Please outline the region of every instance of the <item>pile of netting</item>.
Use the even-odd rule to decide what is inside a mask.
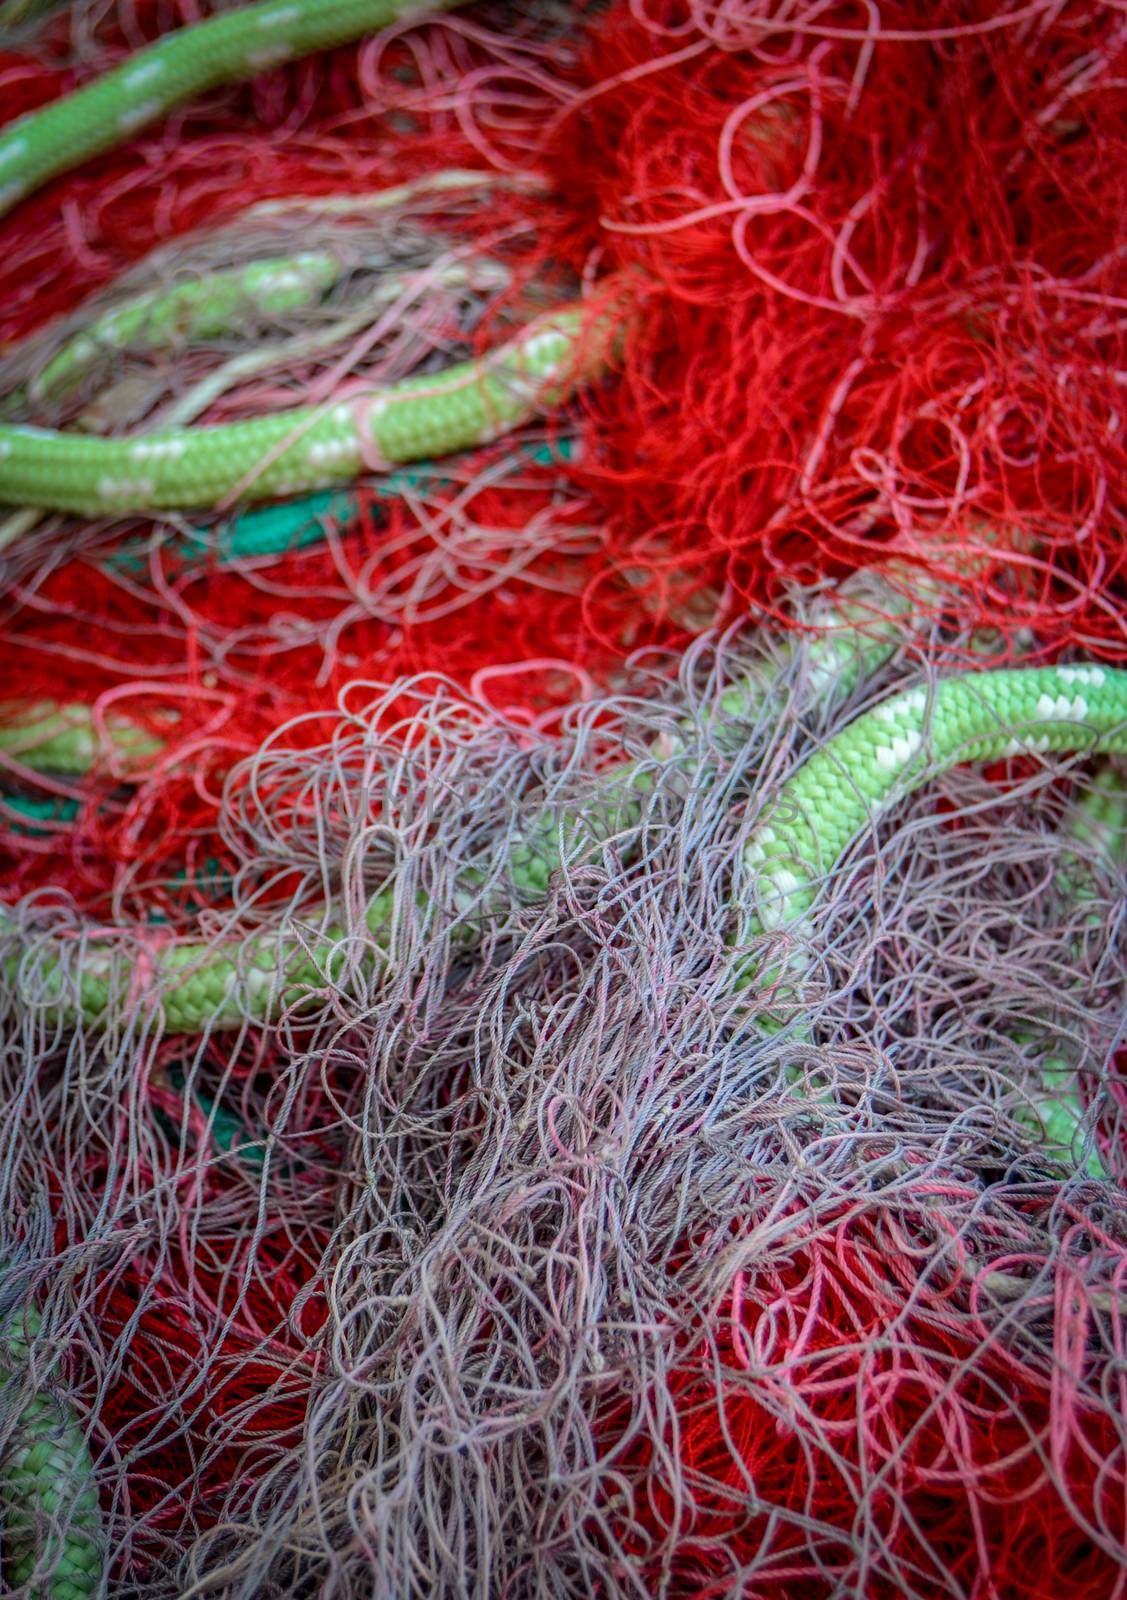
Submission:
[[[41,520],[33,537],[8,536],[3,625],[10,701],[96,704],[177,721],[179,746],[126,804],[85,808],[81,828],[8,857],[21,888],[59,883],[88,903],[137,883],[166,910],[183,902],[183,849],[215,861],[216,796],[227,771],[284,720],[329,706],[350,679],[441,669],[531,722],[603,682],[633,647],[678,642],[755,610],[776,614],[786,579],[819,580],[892,556],[936,573],[1021,652],[1077,643],[1122,656],[1122,328],[1124,125],[1122,20],[1111,7],[1036,8],[971,24],[912,10],[774,19],[758,7],[651,15],[627,8],[581,19],[538,6],[528,17],[486,10],[398,28],[212,97],[19,205],[4,223],[0,332],[13,345],[0,370],[10,420],[99,434],[240,418],[424,372],[489,345],[530,314],[621,272],[636,286],[614,376],[511,450],[508,443],[231,530],[219,512],[169,524]],[[0,67],[4,107],[18,114],[199,11],[152,4],[71,7]],[[305,287],[206,324],[185,309],[112,321],[140,296],[296,252]],[[364,194],[356,212],[320,211],[310,200]]]
[[[7,1032],[3,1087],[22,1127],[8,1160],[10,1195],[36,1196],[14,1230],[8,1284],[47,1289],[52,1377],[93,1425],[89,1449],[111,1519],[114,1594],[974,1594],[1113,1593],[1123,1567],[1125,1426],[1119,1379],[1127,1256],[1120,1101],[1105,1073],[1123,1018],[1123,875],[1086,849],[1083,915],[1062,817],[1092,783],[1079,769],[998,780],[961,766],[857,844],[799,937],[807,973],[801,1020],[766,1031],[763,1002],[732,985],[731,911],[751,828],[786,775],[866,705],[927,673],[930,651],[908,649],[835,699],[811,653],[732,640],[637,674],[626,697],[573,711],[560,738],[531,742],[452,689],[419,685],[413,713],[382,734],[391,697],[374,697],[320,750],[267,749],[256,758],[253,794],[228,821],[243,920],[253,922],[263,884],[288,879],[297,909],[335,889],[356,968],[274,1029],[162,1039],[141,999],[108,1030],[60,1033],[43,973]],[[652,775],[634,857],[613,834],[557,876],[548,895],[484,915],[501,865],[544,807],[579,812],[607,766],[625,754]],[[1047,1055],[1072,1061],[1104,1162],[1100,1182],[1052,1142],[1029,1064]],[[395,936],[385,960],[365,971],[363,907],[374,881],[396,885]],[[721,686],[752,670],[762,693],[743,717],[716,719]],[[45,919],[29,908],[22,937],[42,955]]]
[[[744,1597],[748,1600],[1004,1600],[1127,1596],[1127,1097],[1117,1054],[1127,1033],[1127,752],[1122,309],[1127,293],[1127,17],[1097,1],[470,5],[431,18],[353,0],[0,2],[0,363],[0,1574],[3,1592],[60,1600],[90,1596]],[[157,116],[162,40],[246,9],[265,40],[238,76]],[[122,65],[118,142],[26,179],[37,112]],[[383,423],[469,372],[491,402],[455,444],[395,453]],[[278,442],[207,495],[168,488],[201,433],[277,421]],[[311,55],[278,37],[350,6],[372,14]],[[121,447],[113,466],[81,479],[83,450]]]

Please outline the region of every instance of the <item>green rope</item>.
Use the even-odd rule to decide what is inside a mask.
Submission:
[[[99,1506],[93,1464],[83,1430],[69,1407],[48,1392],[37,1392],[23,1405],[5,1452],[0,1479],[0,1523],[3,1535],[5,1594],[36,1581],[33,1593],[41,1600],[84,1600],[99,1588],[102,1567]],[[40,1333],[41,1319],[34,1307],[27,1305],[8,1314],[0,1324],[0,1366],[27,1370],[31,1344]],[[3,1383],[15,1385],[16,1380],[6,1376]]]
[[[124,142],[187,101],[220,86],[243,81],[291,60],[344,44],[408,17],[451,8],[459,0],[430,0],[421,8],[416,0],[268,0],[174,31],[76,92],[12,122],[0,135],[0,216],[47,181]]]
[[[351,481],[367,470],[420,461],[485,444],[563,404],[579,385],[604,372],[613,329],[606,320],[592,328],[578,307],[545,314],[482,360],[456,363],[440,374],[413,377],[384,390],[326,406],[298,408],[228,425],[172,430],[123,439],[77,435],[24,426],[0,426],[0,501],[94,517],[159,510],[222,506],[229,501],[284,497]]]
[[[62,705],[39,703],[28,706],[0,706],[0,752],[16,757],[25,766],[39,772],[71,776],[85,773],[95,764],[100,748],[100,731],[104,733],[117,758],[132,765],[144,762],[161,751],[163,742],[135,726],[131,721],[110,713],[98,724],[90,707],[84,704]]]
[[[1127,672],[1093,664],[976,673],[905,691],[868,712],[811,757],[780,792],[776,806],[754,832],[745,857],[754,892],[744,914],[742,940],[794,923],[808,911],[822,882],[856,836],[875,821],[890,801],[911,793],[936,773],[956,764],[1041,752],[1111,753],[1127,750]]]
[[[610,328],[589,339],[579,307],[545,315],[482,361],[458,363],[439,376],[418,377],[345,403],[303,408],[224,426],[159,430],[124,440],[15,425],[0,426],[0,501],[26,509],[53,510],[94,517],[222,505],[231,501],[278,498],[347,483],[363,473],[487,443],[563,402],[577,386],[602,374]],[[263,68],[344,42],[416,12],[411,0],[269,0],[174,32],[78,92],[17,120],[0,135],[0,215],[48,178],[115,144],[204,89],[250,76]],[[257,263],[139,298],[107,314],[57,354],[37,383],[46,392],[73,381],[102,348],[135,340],[163,342],[177,334],[229,326],[233,309],[246,300],[275,309],[304,304],[333,282],[340,269],[331,253]]]
[[[1070,806],[1063,828],[1067,837],[1078,845],[1087,847],[1110,868],[1121,870],[1127,863],[1127,779],[1113,767],[1105,767],[1096,774],[1092,786]],[[1039,1127],[1048,1143],[1071,1149],[1084,1122],[1083,1109],[1075,1088],[1075,1073],[1070,1063],[1062,1057],[1052,1057],[1039,1062],[1041,1080],[1047,1093],[1038,1100]],[[1078,857],[1061,871],[1062,886],[1081,905],[1092,899],[1091,875]],[[1085,1161],[1088,1174],[1100,1180],[1108,1176],[1097,1151],[1092,1150]],[[1035,1036],[1023,1032],[1014,1036],[1016,1044],[1025,1047],[1035,1044]],[[1089,925],[1098,929],[1102,919],[1094,911],[1086,919]]]
[[[361,509],[353,492],[327,489],[284,503],[249,509],[222,526],[216,535],[201,529],[176,541],[175,554],[179,564],[201,564],[213,559],[225,565],[308,549],[323,542],[328,522],[345,531],[355,523]],[[456,458],[448,458],[439,464],[428,461],[390,472],[372,483],[371,492],[377,500],[390,502],[411,494],[426,498],[452,483]],[[510,458],[513,466],[549,467],[571,460],[571,441],[563,439],[547,443],[514,445]],[[129,542],[112,551],[106,558],[111,566],[130,566],[146,560],[147,542]]]
[[[854,721],[807,760],[782,788],[775,806],[754,831],[746,857],[751,892],[738,914],[738,940],[745,945],[774,930],[798,924],[809,910],[821,884],[856,836],[876,821],[882,809],[950,766],[1034,751],[1095,754],[1127,751],[1127,671],[1080,665],[970,674],[899,693]],[[247,1018],[265,1023],[286,1008],[306,1006],[344,973],[346,929],[333,922],[300,944],[279,930],[219,949],[190,941],[168,943],[147,958],[144,994],[162,1010],[164,1026],[170,1033],[237,1027]],[[116,1022],[128,988],[139,980],[111,950],[87,949],[78,975],[77,1004],[64,996],[64,965],[60,949],[46,942],[6,961],[9,980],[19,984],[22,961],[39,995],[56,996],[60,1015],[96,1026]],[[585,824],[545,818],[514,857],[511,869],[518,888],[540,893],[558,860],[558,842]],[[388,949],[395,910],[395,894],[387,889],[372,900],[365,919],[376,958]],[[604,827],[616,832],[637,823],[639,801],[626,799],[611,806]],[[741,986],[770,977],[769,968],[746,954],[737,963],[736,982]],[[613,775],[616,790],[622,790],[622,772]]]
[[[74,386],[102,356],[128,346],[139,351],[165,351],[190,340],[217,337],[236,329],[247,313],[286,315],[316,304],[341,275],[342,264],[329,253],[321,252],[256,261],[238,268],[222,270],[133,297],[96,318],[87,328],[66,342],[29,383],[30,399],[40,403]]]
[[[965,761],[986,761],[1032,753],[1119,753],[1127,751],[1127,672],[1081,665],[980,673],[903,692],[868,712],[809,759],[781,790],[775,806],[754,831],[744,857],[751,891],[738,934],[741,944],[801,925],[827,876],[857,836],[876,823],[887,804],[916,790],[937,772]],[[1044,1063],[1045,1094],[1039,1104],[1043,1129],[1051,1142],[1070,1148],[1083,1121],[1066,1061]],[[802,992],[788,981],[786,957],[761,963],[746,957],[740,961],[736,984],[772,994],[764,1025],[775,1029],[803,1012]],[[1109,863],[1123,859],[1124,815],[1116,815],[1111,790],[1073,813],[1071,827],[1078,843],[1101,837]],[[1097,1155],[1088,1162],[1093,1175],[1105,1176]]]

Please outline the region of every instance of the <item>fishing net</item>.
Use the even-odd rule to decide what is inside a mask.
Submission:
[[[997,6],[632,3],[478,7],[418,18],[209,94],[32,195],[0,221],[0,423],[107,439],[340,403],[481,358],[540,313],[576,304],[622,316],[606,373],[512,433],[275,504],[97,516],[0,506],[0,858],[0,1328],[0,1572],[27,1596],[745,1597],[749,1600],[1002,1600],[1127,1594],[1127,1398],[1124,1394],[1124,764],[1021,739],[988,765],[957,764],[871,813],[798,922],[748,931],[759,841],[793,778],[865,714],[964,676],[1052,662],[1069,693],[1041,716],[1085,724],[1087,691],[1122,660],[1124,17],[1093,0]],[[0,107],[9,120],[68,93],[172,30],[239,7],[184,0],[0,4]],[[159,985],[170,948],[278,972],[304,949],[316,981],[236,976],[219,1008],[180,1033]],[[59,1588],[64,1531],[92,1528],[88,1586]],[[56,1441],[47,1492],[18,1487],[46,1468],[25,1441],[42,1416]],[[235,285],[219,312],[200,313],[197,283]]]
[[[762,709],[742,724],[716,723],[716,694],[744,665],[737,639],[670,663],[646,661],[623,698],[573,708],[558,739],[530,741],[451,689],[422,683],[394,737],[376,734],[404,686],[375,690],[326,747],[263,753],[230,826],[244,920],[284,878],[298,908],[336,887],[348,942],[362,944],[365,888],[394,871],[400,904],[389,960],[365,981],[363,968],[271,1033],[164,1041],[141,998],[109,1033],[60,1035],[45,1004],[8,1026],[4,1086],[27,1126],[8,1183],[44,1199],[4,1248],[45,1296],[55,1348],[66,1349],[76,1403],[101,1419],[95,1471],[120,1524],[118,1592],[477,1594],[602,1592],[935,1593],[987,1577],[1001,1593],[1048,1593],[1067,1566],[1078,1593],[1111,1593],[1122,1575],[1123,1413],[1114,1387],[1125,1249],[1112,1186],[1068,1173],[1069,1154],[1046,1148],[1027,1061],[1070,1052],[1111,1173],[1122,1170],[1119,1111],[1105,1084],[1123,1016],[1122,880],[1085,852],[1090,899],[1077,917],[1060,819],[1087,780],[1074,768],[995,783],[965,768],[889,816],[842,864],[804,935],[808,996],[801,1026],[764,1035],[758,1003],[731,986],[731,894],[750,824],[784,774],[865,702],[917,675],[925,651],[907,652],[832,710],[813,701],[810,648],[768,656]],[[620,750],[648,752],[676,729],[684,751],[655,769],[635,862],[609,841],[537,901],[482,920],[506,848],[544,804],[572,805]],[[49,1280],[27,1255],[31,1223],[53,1255]]]

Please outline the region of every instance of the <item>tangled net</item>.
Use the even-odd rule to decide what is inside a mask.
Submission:
[[[228,420],[478,353],[531,311],[625,271],[639,286],[614,377],[542,429],[419,474],[316,501],[284,525],[220,515],[5,527],[0,586],[6,702],[78,701],[160,734],[159,758],[129,771],[106,740],[87,774],[58,781],[3,751],[4,950],[26,962],[20,983],[0,964],[0,1313],[34,1302],[43,1321],[12,1388],[66,1397],[88,1430],[110,1596],[745,1597],[749,1600],[1019,1600],[1127,1596],[1123,1027],[1124,865],[1068,837],[1067,816],[1100,775],[1080,760],[957,770],[883,817],[842,862],[788,948],[804,977],[802,1019],[767,1028],[768,997],[733,987],[733,920],[749,833],[790,772],[862,706],[966,664],[1123,656],[1124,15],[1092,0],[982,8],[892,0],[834,7],[634,0],[607,8],[473,8],[227,89],[46,190],[5,219],[0,278],[2,418],[110,432],[177,419]],[[307,922],[329,900],[343,921],[346,971],[312,1010],[197,1038],[169,1037],[142,995],[104,1030],[59,1023],[57,979],[28,982],[27,960],[50,932],[114,923],[148,936]],[[97,316],[141,292],[279,251],[335,248],[346,268],[327,298],[159,350],[126,340],[65,392],[35,396],[35,377]],[[57,8],[0,52],[2,115],[14,117],[216,4],[140,0]],[[534,901],[510,880],[511,845],[546,808],[593,814],[604,775],[624,754],[654,773],[635,850],[608,829]],[[893,659],[826,694],[818,586],[881,563],[875,619],[914,599]],[[1044,1062],[1065,1062],[1079,1095],[1075,1149],[1056,1138],[1040,1083]],[[363,909],[390,877],[399,910],[387,959],[373,963]],[[750,671],[764,689],[754,716],[718,716],[724,684]],[[388,209],[317,210],[318,199],[408,187]],[[479,187],[427,188],[451,170],[477,172]]]
[[[1016,655],[1077,642],[1114,660],[1122,653],[1120,490],[1119,328],[1107,308],[1121,299],[1122,18],[1107,5],[1019,8],[984,25],[907,4],[855,15],[776,16],[757,7],[613,9],[580,34],[574,14],[450,16],[272,73],[251,88],[226,91],[20,208],[5,225],[1,335],[21,340],[3,368],[13,386],[65,336],[65,324],[27,344],[31,327],[101,283],[110,307],[137,286],[206,262],[221,266],[319,225],[300,209],[254,223],[245,203],[377,190],[457,167],[503,179],[483,195],[412,201],[380,228],[330,304],[247,330],[155,361],[120,349],[91,392],[31,413],[42,425],[84,416],[94,428],[185,415],[223,421],[335,383],[384,379],[490,342],[529,301],[614,268],[646,274],[621,373],[546,441],[547,462],[491,451],[391,500],[365,485],[354,502],[323,505],[279,556],[232,554],[220,526],[188,528],[166,522],[127,529],[54,524],[8,546],[3,619],[13,700],[124,695],[133,714],[179,717],[184,748],[112,816],[86,805],[79,833],[8,836],[7,868],[21,888],[61,883],[100,913],[183,906],[186,847],[220,879],[216,798],[227,770],[287,718],[329,705],[351,677],[444,670],[463,682],[530,660],[547,667],[488,680],[502,709],[549,719],[580,682],[606,686],[631,648],[674,643],[759,607],[783,618],[780,583],[842,575],[886,556],[929,569],[962,594],[968,618],[1004,628]],[[19,113],[93,70],[189,16],[182,7],[70,7],[3,70],[5,106]],[[376,341],[352,333],[366,289],[392,298]],[[435,275],[452,250],[478,286],[442,288]],[[192,771],[219,720],[229,746]],[[159,244],[164,253],[123,280],[120,273]]]
[[[22,1217],[2,1248],[45,1293],[45,1321],[83,1411],[99,1415],[95,1465],[112,1521],[118,1593],[331,1594],[790,1594],[1048,1593],[1066,1570],[1078,1593],[1111,1594],[1124,1579],[1121,1283],[1127,1260],[1115,1188],[1074,1175],[1043,1145],[1028,1062],[1065,1053],[1075,1060],[1111,1176],[1123,1175],[1121,1115],[1106,1078],[1123,1019],[1123,882],[1094,856],[1083,916],[1064,887],[1061,817],[1084,772],[1015,774],[1004,788],[962,768],[888,818],[846,858],[803,934],[811,1000],[801,1028],[766,1034],[731,978],[732,896],[749,827],[780,779],[862,704],[917,676],[932,654],[921,641],[835,706],[816,693],[809,646],[778,648],[758,673],[770,690],[754,720],[734,727],[714,715],[720,685],[748,666],[734,639],[690,651],[671,685],[667,661],[644,662],[626,697],[575,707],[559,740],[532,739],[448,687],[418,684],[414,713],[382,733],[405,688],[369,689],[320,753],[277,747],[257,757],[229,823],[241,917],[254,919],[266,885],[288,884],[296,906],[332,891],[359,943],[370,886],[393,869],[404,909],[385,971],[349,984],[272,1034],[162,1041],[142,1006],[103,1036],[10,1018],[3,1060],[5,1091],[40,1137],[19,1139],[5,1218],[19,1218],[18,1194],[54,1197],[51,1276],[33,1266]],[[612,838],[536,902],[483,919],[464,895],[468,863],[490,876],[544,802],[570,805],[615,754],[642,755],[677,730],[685,751],[655,765],[637,861],[626,862]]]
[[[973,22],[963,7],[715,8],[691,4],[620,8],[604,21],[590,45],[593,85],[561,113],[549,164],[574,200],[565,227],[585,218],[591,248],[606,267],[641,263],[657,284],[622,384],[598,408],[597,492],[614,525],[644,537],[656,593],[712,587],[730,612],[777,592],[780,577],[850,571],[882,551],[944,567],[942,548],[975,554],[976,586],[965,602],[979,615],[1019,631],[1033,623],[1044,642],[1081,635],[1110,652],[1122,651],[1122,549],[1107,537],[1122,484],[1118,333],[1108,309],[1123,296],[1121,209],[1109,200],[1122,178],[1124,18],[1110,5],[1005,8]],[[943,575],[956,584],[967,576],[949,559]]]

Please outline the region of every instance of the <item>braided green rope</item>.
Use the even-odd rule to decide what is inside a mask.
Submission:
[[[1127,751],[1127,672],[1093,665],[976,673],[900,693],[855,720],[808,760],[781,789],[776,805],[754,832],[746,854],[753,892],[739,919],[740,943],[796,922],[810,909],[821,881],[855,838],[893,800],[905,795],[948,766],[1030,751],[1091,754]],[[114,1021],[130,983],[160,1006],[167,1031],[190,1032],[239,1026],[244,1020],[267,1021],[289,1007],[300,1007],[340,979],[351,959],[345,927],[336,923],[311,931],[301,943],[280,929],[221,949],[173,940],[145,952],[144,971],[126,969],[112,950],[86,947],[78,975],[77,1008],[64,998],[64,968],[59,946],[47,942],[28,949],[22,959],[38,993],[67,1017],[95,1025]],[[573,825],[547,819],[511,863],[517,885],[535,893],[544,886],[559,852],[550,842]],[[386,890],[372,900],[366,918],[373,959],[387,951],[394,914],[394,894]],[[765,975],[752,958],[742,957],[735,980],[742,986]],[[637,816],[636,803],[625,801],[611,820],[615,828],[630,826]],[[18,982],[21,957],[8,958],[8,980]]]
[[[739,934],[741,942],[796,926],[809,911],[829,870],[892,800],[905,797],[939,771],[965,761],[988,761],[1024,753],[1119,753],[1127,751],[1127,673],[1090,664],[1063,667],[990,672],[937,683],[931,696],[923,687],[901,693],[868,712],[808,760],[781,791],[774,808],[754,831],[744,857],[753,892]],[[1075,807],[1069,828],[1079,843],[1101,839],[1109,863],[1123,859],[1123,812],[1115,813],[1115,779],[1108,779],[1088,804]],[[1044,1063],[1043,1082],[1048,1093],[1039,1101],[1042,1124],[1050,1141],[1070,1146],[1082,1122],[1067,1062]],[[736,984],[772,990],[770,1027],[801,1011],[801,995],[787,983],[787,957],[781,964],[742,960]],[[1094,1175],[1105,1175],[1095,1155],[1088,1164]]]
[[[812,703],[826,708],[846,699],[861,682],[885,665],[906,638],[906,625],[916,605],[926,601],[933,587],[915,573],[903,588],[890,582],[895,570],[891,565],[885,572],[863,571],[837,589],[817,598],[806,624],[817,632],[808,647],[808,690]],[[667,734],[648,760],[619,766],[606,774],[606,797],[614,800],[601,808],[600,818],[561,819],[548,812],[531,825],[526,837],[515,846],[510,860],[510,872],[519,889],[538,895],[546,893],[552,873],[559,868],[565,855],[595,840],[629,834],[637,828],[641,815],[641,797],[654,787],[653,759],[672,760],[683,752],[693,730],[686,728],[683,735]],[[770,670],[765,665],[754,669],[719,697],[720,717],[734,721],[754,720],[771,696]],[[779,669],[798,652],[798,633],[782,638],[776,663]],[[699,770],[696,779],[707,782],[708,772]],[[868,590],[867,602],[858,596]]]
[[[417,0],[266,0],[171,33],[75,93],[18,119],[0,134],[0,215],[4,214],[43,183],[124,142],[183,103],[214,88],[244,80],[305,55],[342,45],[405,18],[449,8],[459,0],[429,0],[421,7]]]
[[[90,707],[81,704],[61,705],[43,703],[19,708],[0,706],[0,752],[14,756],[34,771],[72,776],[87,772],[97,760],[103,734],[117,757],[135,767],[163,749],[162,742],[125,719],[109,715],[97,725]]]
[[[84,1600],[99,1588],[102,1564],[99,1538],[100,1516],[93,1465],[82,1429],[71,1411],[48,1393],[35,1393],[20,1413],[0,1471],[0,1523],[3,1535],[5,1594],[40,1579],[34,1592],[41,1600]],[[0,1366],[27,1366],[30,1342],[40,1333],[40,1317],[32,1306],[8,1314],[0,1331]]]
[[[1127,672],[1092,664],[971,674],[900,693],[862,716],[815,754],[785,784],[772,811],[754,831],[745,856],[755,892],[744,914],[742,940],[794,923],[809,910],[821,882],[857,835],[894,799],[904,797],[941,770],[961,762],[990,760],[1033,752],[1113,753],[1127,750]]]
[[[0,417],[18,418],[12,402],[41,403],[72,387],[100,360],[128,349],[129,353],[165,351],[195,340],[244,334],[247,317],[281,317],[313,307],[350,272],[354,251],[331,248],[269,256],[226,268],[208,268],[187,279],[179,256],[170,260],[167,245],[148,256],[149,271],[161,280],[145,290],[138,290],[83,323],[28,380],[25,387],[0,399]],[[542,195],[547,182],[536,174],[450,168],[422,174],[407,182],[371,191],[292,197],[250,203],[230,215],[208,237],[212,241],[282,219],[298,230],[325,218],[370,219],[402,207],[502,189]],[[471,264],[456,259],[435,273],[431,281],[447,287],[475,281],[485,272],[493,287],[503,287],[510,279],[500,263],[476,257]],[[215,372],[176,403],[166,425],[179,427],[193,420],[214,396]],[[278,357],[272,347],[230,360],[227,368],[241,379]],[[317,353],[324,343],[340,337],[340,324],[302,335],[292,346],[301,357]],[[383,272],[373,298],[381,303],[398,298],[405,286],[401,273]],[[348,332],[363,327],[370,305],[365,301],[342,324]]]
[[[268,313],[281,316],[315,305],[339,279],[343,264],[328,252],[312,252],[251,262],[239,268],[222,270],[135,296],[95,319],[86,329],[65,343],[29,384],[29,395],[39,403],[75,385],[101,356],[127,346],[146,351],[167,350],[186,340],[218,337],[236,328],[245,313]]]
[[[560,404],[574,387],[604,370],[603,340],[580,352],[580,314],[575,309],[543,317],[484,361],[457,364],[440,377],[414,378],[392,388],[318,410],[311,407],[222,427],[164,431],[126,440],[77,436],[24,426],[0,427],[0,502],[90,516],[217,506],[233,500],[281,497],[348,482],[363,471],[480,445]],[[268,0],[172,33],[82,90],[19,120],[0,134],[0,215],[48,178],[118,142],[194,95],[291,59],[344,42],[416,12],[414,0]],[[39,381],[45,392],[74,379],[103,346],[141,335],[164,340],[173,330],[222,323],[242,296],[284,306],[295,295],[299,304],[334,278],[337,263],[328,255],[294,263],[259,263],[120,308],[62,350]]]
[[[1092,786],[1071,805],[1063,826],[1068,839],[1093,851],[1109,867],[1121,870],[1127,862],[1127,778],[1110,766],[1096,773]],[[1041,1097],[1037,1106],[1041,1129],[1050,1143],[1069,1149],[1083,1123],[1083,1109],[1075,1089],[1075,1073],[1070,1063],[1062,1057],[1052,1057],[1039,1062],[1040,1077],[1049,1098]],[[1062,886],[1082,905],[1093,897],[1090,876],[1078,859],[1062,869]],[[1108,1176],[1097,1151],[1092,1150],[1087,1159],[1087,1171],[1093,1178],[1104,1179]],[[1014,1042],[1023,1047],[1036,1043],[1034,1036],[1024,1032],[1014,1035]],[[1099,927],[1100,917],[1093,911],[1086,919],[1091,926]]]
[[[0,427],[0,501],[91,516],[221,505],[233,499],[260,499],[301,493],[353,480],[366,468],[422,460],[485,444],[564,402],[577,386],[604,372],[612,328],[606,323],[592,327],[577,307],[543,315],[482,360],[457,363],[440,374],[411,378],[387,389],[323,408],[301,408],[225,426],[180,430],[122,440],[72,435],[22,426]]]

